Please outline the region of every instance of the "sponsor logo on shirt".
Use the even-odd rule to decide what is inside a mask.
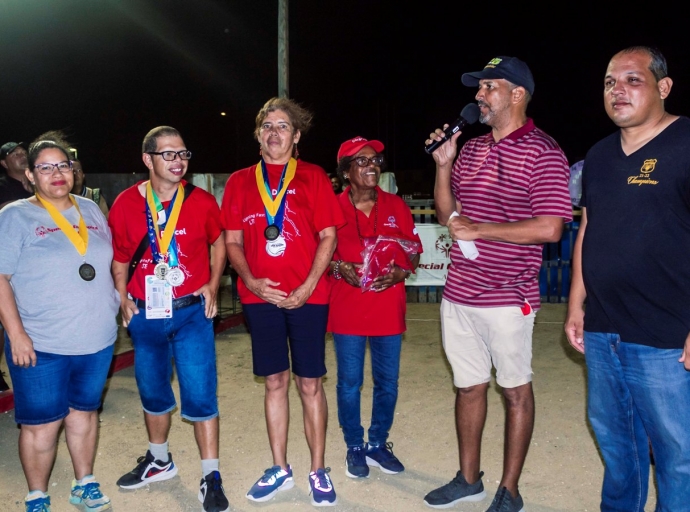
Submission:
[[[384,226],[392,228],[398,228],[395,217],[392,215],[388,217],[388,223],[384,222]]]
[[[288,189],[286,193],[288,195],[296,195],[296,189],[292,188],[294,189]],[[278,192],[278,190],[276,189],[272,189],[272,193],[273,197],[277,196]]]
[[[179,230],[175,230],[174,234],[175,236],[182,235],[186,235],[186,228],[183,228]],[[161,230],[160,233],[161,236],[163,236],[164,232],[164,230]]]
[[[47,234],[61,231],[59,227],[50,228],[43,226],[38,226],[35,230],[35,235],[41,238],[45,237]],[[98,231],[98,227],[96,226],[87,225],[87,230]],[[78,226],[73,224],[73,228],[78,231]]]
[[[629,176],[627,181],[629,185],[655,185],[659,183],[658,180],[650,179],[650,175],[655,169],[656,164],[658,160],[656,159],[648,159],[644,161],[644,162],[640,170],[640,174],[637,176]]]

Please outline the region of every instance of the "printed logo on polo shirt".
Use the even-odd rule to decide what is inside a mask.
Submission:
[[[655,169],[656,164],[658,160],[656,159],[648,159],[643,162],[640,170],[640,174],[637,176],[629,176],[627,181],[629,185],[656,185],[660,182],[651,178],[650,179],[650,175]]]
[[[296,189],[292,188],[294,189],[288,189],[286,192],[287,195],[296,195]],[[274,198],[277,196],[278,192],[278,190],[276,189],[272,189],[272,194]]]
[[[395,217],[392,215],[390,216],[389,216],[387,220],[389,222],[384,222],[383,225],[387,227],[394,228],[398,228]]]

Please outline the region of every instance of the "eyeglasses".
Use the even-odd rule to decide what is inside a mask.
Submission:
[[[33,169],[37,170],[41,175],[49,175],[53,174],[56,168],[60,173],[65,174],[69,174],[72,170],[72,163],[69,161],[63,161],[55,164],[51,163],[36,164]]]
[[[365,156],[361,156],[353,158],[350,162],[355,162],[360,167],[366,167],[370,163],[375,166],[381,166],[385,161],[384,155],[376,155],[370,158]]]
[[[265,123],[261,125],[261,131],[271,131],[273,130],[284,133],[286,132],[290,132],[292,128],[289,124],[283,123],[274,124],[270,123]]]
[[[148,152],[148,154],[153,155],[159,155],[166,161],[174,161],[178,155],[181,160],[188,160],[192,157],[192,152],[188,150],[183,150],[181,151],[174,151],[152,152]]]

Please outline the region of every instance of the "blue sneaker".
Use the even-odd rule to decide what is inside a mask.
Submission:
[[[393,444],[394,443],[388,442],[384,445],[378,446],[374,446],[367,444],[366,453],[366,462],[370,465],[379,467],[381,471],[387,474],[396,474],[404,471],[404,466],[392,452]]]
[[[75,480],[72,481],[72,485],[71,494],[69,500],[71,504],[78,505],[83,505],[85,511],[90,512],[98,512],[112,509],[110,499],[101,492],[99,484],[92,475],[84,478],[80,484]]]
[[[309,481],[311,489],[310,493],[312,497],[311,501],[313,506],[334,506],[337,502],[336,494],[331,480],[328,474],[330,472],[330,468],[320,468],[315,471],[310,472],[309,477]]]
[[[368,478],[369,474],[369,468],[365,459],[365,451],[364,447],[359,446],[348,448],[346,459],[346,475],[351,478]]]
[[[269,500],[275,496],[280,491],[290,490],[294,485],[291,466],[289,464],[286,470],[277,465],[265,470],[263,475],[251,488],[246,495],[247,498],[256,502],[263,502]]]
[[[44,495],[30,500],[25,499],[25,512],[50,512],[50,498],[48,495]]]

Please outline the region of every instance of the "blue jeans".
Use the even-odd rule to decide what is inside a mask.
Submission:
[[[345,443],[349,447],[363,446],[364,442],[360,411],[361,403],[361,387],[363,383],[364,362],[367,336],[334,334],[334,338],[337,364],[337,386],[338,418],[343,431]],[[372,414],[368,437],[369,444],[378,446],[385,443],[393,422],[398,393],[398,381],[402,335],[374,336],[369,338],[373,378],[374,382]]]
[[[642,512],[647,499],[650,463],[648,442],[651,441],[655,462],[658,491],[656,512],[675,512],[690,508],[690,374],[678,360],[682,353],[681,349],[661,349],[625,342],[616,334],[584,332],[585,354],[588,372],[588,415],[605,463],[605,467],[601,507],[601,511]]]
[[[22,368],[13,364],[9,339],[5,336],[5,355],[13,386],[15,413],[15,422],[19,424],[34,425],[46,424],[63,419],[69,414],[69,408],[80,411],[94,411],[100,408],[103,391],[113,356],[114,344],[93,354],[73,355],[63,355],[36,351],[37,363],[35,367]]]
[[[204,301],[174,311],[173,317],[168,319],[145,319],[145,311],[141,308],[138,315],[133,315],[128,327],[133,342],[135,354],[135,376],[143,407],[146,412],[153,415],[160,415],[168,413],[177,407],[171,384],[173,358],[179,383],[181,403],[181,416],[190,421],[205,421],[218,416],[217,395],[217,379],[215,345],[212,319],[206,318],[204,312]]]

